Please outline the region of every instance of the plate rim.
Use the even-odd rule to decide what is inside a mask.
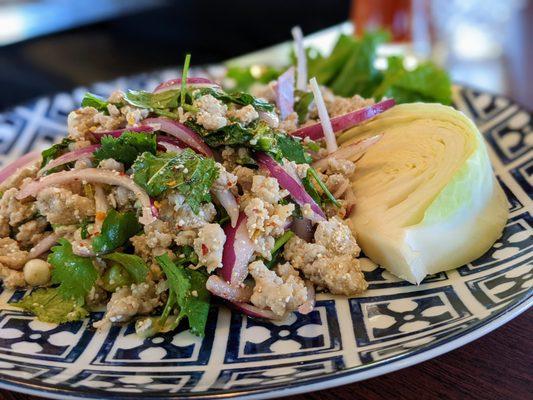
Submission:
[[[278,387],[274,386],[256,390],[239,389],[229,390],[222,390],[212,394],[188,392],[185,398],[198,400],[219,399],[227,398],[231,394],[233,399],[239,400],[252,399],[256,400],[276,398],[327,389],[352,383],[376,377],[421,363],[449,352],[476,340],[502,326],[529,309],[533,304],[533,288],[529,288],[525,295],[511,305],[502,306],[499,312],[495,312],[491,315],[466,329],[458,332],[450,338],[441,339],[434,342],[418,351],[399,355],[379,361],[369,363],[366,367],[356,366],[340,371],[332,376],[312,378],[289,386],[282,384]],[[169,400],[183,398],[179,392],[162,396],[158,394],[153,396],[149,393],[132,393],[124,394],[104,393],[95,389],[86,388],[81,390],[55,385],[42,385],[30,383],[24,380],[0,378],[0,389],[52,399],[66,400],[91,399],[133,400],[147,398],[151,400]]]

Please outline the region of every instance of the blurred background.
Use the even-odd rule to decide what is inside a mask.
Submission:
[[[299,24],[307,35],[350,20],[355,26],[355,33],[383,27],[391,31],[395,42],[384,52],[402,52],[415,59],[431,59],[448,70],[454,81],[489,91],[507,95],[532,110],[533,105],[533,0],[280,0],[258,1],[244,0],[222,1],[188,0],[0,0],[0,110],[38,96],[71,89],[77,86],[127,75],[180,65],[186,52],[192,53],[194,65],[219,62],[290,39],[290,28]]]

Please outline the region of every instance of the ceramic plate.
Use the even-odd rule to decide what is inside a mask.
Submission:
[[[307,316],[296,314],[283,323],[271,323],[249,319],[224,307],[213,306],[204,340],[197,339],[182,326],[174,333],[143,340],[135,336],[133,325],[115,326],[106,331],[96,332],[90,325],[103,314],[94,312],[88,320],[57,326],[41,322],[5,304],[21,298],[25,291],[3,290],[0,294],[0,387],[53,398],[223,398],[234,397],[267,398],[326,388],[372,377],[423,361],[453,349],[479,337],[496,328],[528,308],[532,302],[533,262],[532,213],[533,153],[532,114],[508,99],[464,88],[456,88],[455,106],[474,120],[486,138],[498,178],[508,197],[511,214],[503,235],[484,256],[457,269],[429,276],[419,287],[403,282],[378,267],[364,270],[370,289],[361,297],[349,299],[330,295],[319,295],[316,309]],[[80,88],[72,92],[35,100],[0,115],[0,161],[6,162],[35,148],[44,148],[65,134],[66,118],[69,111],[78,106],[86,88]],[[179,75],[170,70],[96,85],[90,90],[105,96],[117,88],[152,88],[159,82]]]

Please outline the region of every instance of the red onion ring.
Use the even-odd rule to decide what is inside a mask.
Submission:
[[[51,161],[44,167],[39,171],[38,175],[42,176],[45,172],[57,167],[80,159],[90,154],[92,155],[95,151],[101,147],[99,144],[95,144],[76,150],[66,153],[55,159]]]
[[[226,241],[224,245],[222,261],[223,266],[220,270],[221,277],[227,282],[236,287],[240,285],[248,275],[248,264],[254,252],[254,246],[248,235],[246,224],[247,219],[244,213],[241,212],[235,227],[230,224],[226,224],[224,231],[226,235]]]
[[[276,94],[276,104],[280,113],[281,120],[285,120],[293,111],[294,103],[294,95],[295,73],[294,68],[290,67],[287,71],[280,75],[274,87],[274,90]]]
[[[387,99],[370,106],[336,117],[331,118],[331,124],[334,132],[337,133],[345,130],[364,122],[377,115],[387,110],[395,105],[394,99]],[[322,124],[318,123],[291,132],[291,135],[303,138],[308,137],[313,140],[318,140],[324,138]]]
[[[219,85],[210,80],[206,78],[198,77],[191,77],[186,79],[186,86],[190,88],[215,87],[219,87]],[[153,91],[153,93],[157,93],[177,89],[181,89],[181,85],[182,79],[177,77],[176,79],[172,79],[165,82],[160,83]]]
[[[40,157],[41,153],[37,151],[33,151],[22,156],[16,160],[4,167],[0,172],[0,184],[13,175],[17,170],[25,167]]]
[[[198,134],[186,126],[178,122],[165,117],[159,117],[157,118],[149,118],[144,120],[143,123],[151,126],[155,129],[160,130],[176,138],[194,150],[208,157],[214,157],[213,152],[202,139]]]
[[[233,307],[237,309],[246,315],[253,318],[259,318],[273,320],[280,320],[284,319],[284,316],[280,316],[274,313],[270,310],[264,309],[259,308],[253,305],[247,303],[237,302],[232,302]]]

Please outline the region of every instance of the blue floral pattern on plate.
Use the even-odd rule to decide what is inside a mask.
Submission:
[[[382,268],[368,264],[364,271],[369,284],[369,291],[360,297],[350,299],[324,294],[319,295],[316,309],[308,315],[295,314],[283,322],[273,323],[251,319],[223,307],[213,306],[204,339],[196,338],[183,325],[175,332],[146,339],[136,338],[132,323],[98,332],[91,328],[92,322],[101,317],[101,313],[93,313],[88,320],[58,326],[42,323],[6,304],[22,297],[25,291],[0,290],[0,386],[55,398],[145,398],[213,398],[230,395],[258,398],[275,395],[279,389],[285,394],[342,384],[391,371],[402,365],[415,363],[453,348],[485,333],[531,306],[533,275],[533,242],[531,225],[533,170],[532,114],[508,99],[465,88],[456,88],[455,106],[474,120],[487,140],[498,178],[509,200],[511,215],[503,235],[485,255],[465,266],[427,277],[418,287],[396,278]],[[66,117],[80,102],[87,88],[79,88],[71,92],[34,100],[0,115],[0,160],[2,164],[31,150],[45,148],[66,133]],[[153,88],[158,82],[180,75],[176,69],[93,85],[91,91],[104,96],[116,89],[135,88]]]

